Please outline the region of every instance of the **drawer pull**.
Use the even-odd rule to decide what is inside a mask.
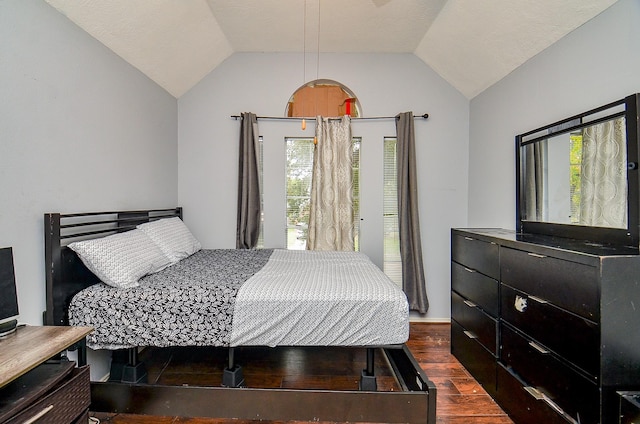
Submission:
[[[27,420],[22,423],[24,424],[31,424],[35,422],[41,418],[49,412],[54,408],[54,405],[49,405],[49,406],[45,408],[41,411]]]
[[[579,422],[574,419],[569,415],[546,395],[534,387],[530,386],[525,386],[524,388],[534,399],[543,401],[553,409],[560,415],[571,423],[574,424],[579,424]]]
[[[546,256],[544,255],[534,253],[530,252],[527,253],[527,254],[532,257],[539,258],[546,258]]]
[[[476,239],[470,238],[472,237],[465,236],[464,239],[469,241],[473,241]]]
[[[467,306],[471,308],[475,308],[477,305],[474,303],[468,300],[464,300],[464,302]]]
[[[476,335],[470,331],[466,330],[462,332],[469,338],[472,339],[477,339],[477,335]]]
[[[465,270],[470,273],[475,273],[476,271],[472,269],[470,269],[466,267],[464,267]]]
[[[574,419],[561,408],[558,405],[545,395],[543,393],[543,398],[542,400],[546,403],[560,415],[572,424],[580,424],[579,422]]]
[[[530,346],[539,352],[543,354],[547,354],[550,352],[544,348],[536,343],[532,341],[530,341],[529,344]]]
[[[548,304],[548,301],[545,300],[536,296],[530,295],[529,294],[528,298],[537,302],[541,304]]]
[[[534,399],[538,400],[542,400],[544,397],[543,393],[534,387],[530,386],[525,386],[524,388]]]

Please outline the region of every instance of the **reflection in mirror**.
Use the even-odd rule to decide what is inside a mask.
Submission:
[[[628,208],[627,157],[625,120],[624,116],[580,128],[580,123],[570,122],[563,124],[563,128],[575,128],[565,132],[559,127],[548,129],[551,136],[523,145],[520,154],[523,184],[522,188],[525,201],[523,213],[525,220],[554,223],[626,229],[628,225]]]

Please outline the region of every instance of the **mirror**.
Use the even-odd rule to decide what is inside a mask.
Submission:
[[[523,186],[526,193],[525,202],[524,219],[529,220],[568,224],[588,225],[627,229],[627,176],[626,133],[624,116],[557,135],[523,146],[521,158],[523,169]]]
[[[624,99],[538,129],[516,136],[517,200],[517,229],[522,232],[554,235],[610,244],[638,245],[638,136],[637,125],[638,95],[633,95]]]

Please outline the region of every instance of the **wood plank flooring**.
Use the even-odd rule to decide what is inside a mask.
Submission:
[[[426,374],[437,387],[437,424],[514,424],[485,391],[450,353],[450,324],[412,323],[410,329],[410,339],[406,344]],[[235,352],[237,362],[243,364],[248,387],[312,388],[336,390],[356,390],[361,369],[364,363],[364,351],[341,349],[319,352],[313,349],[266,349],[252,348]],[[196,349],[147,350],[143,356],[149,372],[150,382],[175,385],[205,385],[216,386],[220,384],[222,365],[226,359],[224,350],[202,348]],[[92,412],[91,414],[103,423],[120,424],[243,424],[258,423],[281,424],[284,422],[223,419],[147,416],[123,414],[109,414]],[[379,363],[381,355],[376,355],[379,390],[398,390],[394,377]]]

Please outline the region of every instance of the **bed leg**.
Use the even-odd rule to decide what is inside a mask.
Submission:
[[[362,370],[359,388],[362,391],[377,391],[377,383],[374,368],[375,356],[375,352],[374,348],[367,348],[366,369]]]
[[[115,351],[112,354],[112,360],[109,381],[115,382],[136,383],[148,383],[148,375],[144,363],[138,360],[138,348],[130,348],[125,350]]]
[[[223,378],[222,385],[225,387],[243,387],[245,382],[244,381],[243,371],[241,366],[235,364],[234,357],[234,348],[228,348],[228,366],[224,369],[223,374]]]

